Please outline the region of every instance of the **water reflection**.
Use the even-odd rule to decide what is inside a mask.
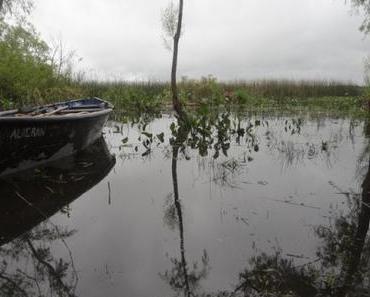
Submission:
[[[30,170],[1,179],[0,193],[4,200],[1,222],[2,226],[0,255],[5,260],[0,266],[0,296],[133,296],[197,296],[201,297],[232,296],[369,296],[369,268],[370,246],[367,236],[369,225],[370,187],[368,125],[361,120],[292,115],[245,114],[226,110],[219,113],[204,112],[188,115],[186,119],[164,114],[158,119],[140,117],[122,123],[110,122],[105,137],[119,158],[108,184],[102,184],[89,191],[89,199],[79,199],[74,203],[72,213],[69,203],[102,179],[114,165],[114,160],[102,145],[83,156]],[[61,210],[52,220],[44,219]]]
[[[2,259],[0,266],[0,296],[76,296],[75,292],[78,282],[78,275],[73,260],[72,254],[66,240],[75,234],[78,230],[65,228],[51,222],[48,218],[60,211],[69,216],[69,204],[98,183],[108,174],[115,164],[115,158],[109,153],[104,139],[100,139],[95,143],[80,153],[31,169],[21,170],[16,173],[2,177],[0,181],[0,194],[2,201],[0,221],[0,255]],[[67,256],[63,258],[53,255],[54,248],[58,247],[65,250]]]
[[[247,150],[244,155],[244,164],[246,161],[246,152],[250,155],[247,158],[249,162],[253,160],[250,154],[259,151],[259,145],[253,129],[262,124],[268,126],[268,121],[257,120],[252,124],[250,121],[246,128],[242,128],[241,120],[237,117],[236,124],[232,125],[229,112],[213,117],[203,116],[190,118],[189,115],[177,118],[177,124],[171,123],[171,130],[172,136],[169,142],[172,148],[172,160],[173,204],[167,202],[165,213],[165,220],[172,229],[176,222],[179,230],[180,240],[179,248],[180,254],[180,259],[174,258],[170,259],[173,266],[171,270],[168,270],[161,276],[177,294],[183,292],[184,297],[197,296],[212,296],[208,293],[202,292],[200,284],[203,279],[206,279],[210,270],[208,252],[204,249],[201,261],[201,266],[197,261],[192,265],[192,269],[189,271],[185,247],[183,216],[181,201],[179,197],[179,186],[177,174],[177,164],[180,151],[188,161],[190,158],[186,152],[188,147],[198,150],[198,154],[203,157],[207,156],[211,150],[213,160],[220,158],[220,151],[226,158],[232,143],[232,136],[235,136],[235,141],[239,146],[243,140],[244,146]],[[221,185],[227,185],[232,187],[232,183],[227,181],[229,174],[233,175],[242,162],[235,159],[223,161],[217,169],[220,173],[216,174],[215,182],[221,181]],[[213,294],[223,296],[234,295],[241,291],[244,285],[240,285],[234,291],[228,292],[225,291]],[[297,130],[299,133],[301,121],[297,121]],[[297,133],[293,129],[292,134]]]
[[[308,142],[301,144],[292,141],[286,142],[269,127],[269,121],[262,119],[242,123],[239,117],[230,120],[230,113],[213,116],[179,118],[170,125],[171,135],[169,140],[172,150],[172,174],[173,194],[167,197],[164,213],[164,220],[171,229],[177,228],[179,233],[179,256],[170,258],[172,268],[160,274],[161,278],[168,283],[176,295],[182,292],[185,297],[194,296],[318,296],[370,296],[369,289],[370,244],[366,239],[369,227],[370,215],[370,162],[367,168],[367,173],[362,184],[362,194],[358,195],[339,191],[347,196],[348,209],[332,213],[330,219],[331,225],[320,225],[314,226],[316,236],[321,239],[322,244],[317,248],[316,259],[303,262],[304,256],[289,255],[287,258],[278,246],[274,247],[276,253],[268,255],[265,251],[245,260],[245,268],[230,290],[214,291],[207,292],[201,288],[201,281],[207,278],[210,271],[208,252],[204,249],[200,265],[197,261],[192,265],[188,264],[185,241],[184,212],[179,191],[178,168],[177,164],[181,154],[185,160],[191,160],[189,149],[196,150],[200,157],[213,156],[207,161],[211,163],[222,155],[224,159],[217,167],[213,166],[213,181],[223,186],[234,187],[235,183],[228,178],[234,176],[240,167],[254,160],[253,154],[258,154],[261,148],[261,143],[254,130],[262,125],[266,128],[265,137],[267,150],[271,153],[277,152],[283,160],[283,167],[297,165],[306,160],[323,157],[329,166],[334,152],[338,147],[341,140],[341,134],[332,135],[315,143]],[[282,132],[291,136],[300,135],[303,124],[301,119],[285,120]],[[243,144],[243,158],[228,158],[228,152],[231,146]],[[146,156],[151,153],[151,146],[155,140],[152,133],[140,132],[150,139],[142,141],[146,151],[141,156]],[[159,140],[163,143],[163,131]],[[349,137],[353,138],[353,134],[349,132]],[[305,207],[304,203],[296,205]],[[295,262],[294,257],[301,260]]]
[[[173,290],[178,293],[183,292],[185,297],[194,296],[195,292],[198,288],[201,280],[207,277],[209,269],[209,261],[207,252],[205,249],[203,252],[201,267],[195,262],[189,270],[186,254],[183,218],[183,212],[181,202],[179,195],[179,186],[177,174],[177,164],[180,149],[185,155],[185,144],[192,127],[187,120],[184,120],[180,118],[178,122],[178,127],[174,126],[171,127],[173,136],[170,141],[172,145],[172,168],[171,166],[173,189],[173,205],[170,200],[165,211],[165,221],[167,222],[171,229],[173,229],[175,224],[177,224],[179,232],[179,241],[180,259],[175,257],[170,259],[171,263],[173,267],[161,275],[162,279],[166,281]],[[193,141],[192,144],[197,148],[197,142]],[[198,136],[193,133],[193,139]]]
[[[370,214],[370,163],[362,185],[362,195],[340,191],[347,196],[348,209],[345,214],[341,211],[333,212],[331,218],[332,224],[315,226],[316,235],[322,239],[322,245],[317,248],[317,259],[298,266],[292,259],[284,258],[281,251],[277,249],[276,253],[272,255],[263,253],[250,259],[250,267],[240,274],[240,282],[234,293],[239,293],[243,296],[332,296],[369,296],[370,292],[369,274],[370,270],[370,244],[367,236],[369,228]]]

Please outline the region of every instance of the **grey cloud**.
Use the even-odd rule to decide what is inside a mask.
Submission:
[[[212,74],[223,80],[238,79],[282,78],[297,79],[335,79],[362,82],[363,74],[363,61],[370,49],[370,40],[357,30],[361,22],[360,16],[350,15],[350,6],[345,6],[341,0],[228,0],[185,0],[184,34],[180,46],[180,55],[179,74],[194,77]],[[161,37],[160,12],[167,5],[168,0],[115,0],[99,1],[67,0],[63,1],[37,0],[33,19],[36,26],[44,37],[59,36],[84,59],[81,68],[92,69],[101,77],[113,77],[127,79],[168,79],[171,55],[164,48]]]

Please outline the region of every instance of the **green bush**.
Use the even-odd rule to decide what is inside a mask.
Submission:
[[[238,104],[242,104],[243,105],[247,103],[249,98],[251,98],[251,95],[247,90],[243,89],[237,89],[234,94],[234,95],[236,99]]]
[[[31,25],[9,25],[0,19],[0,100],[1,108],[5,109],[9,107],[8,101],[15,106],[19,106],[31,104],[48,102],[77,97],[83,93],[81,89],[77,86],[72,85],[71,73],[62,73],[57,69],[57,65],[53,63],[48,45],[40,38]]]
[[[201,103],[205,103],[213,105],[218,105],[224,103],[224,91],[220,83],[218,83],[216,78],[212,76],[203,77],[199,80],[195,80],[191,79],[183,78],[179,85],[180,99],[184,102]]]
[[[133,111],[151,111],[160,108],[163,102],[162,98],[159,94],[155,94],[145,88],[140,88],[124,84],[117,84],[116,86],[112,86],[102,93],[102,97],[107,100],[111,101],[116,107],[118,109]]]

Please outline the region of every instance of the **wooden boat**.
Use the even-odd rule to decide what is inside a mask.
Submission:
[[[108,175],[115,164],[116,159],[109,151],[103,138],[100,138],[85,149],[67,157],[43,164],[31,169],[20,170],[15,173],[0,177],[0,196],[2,201],[2,205],[0,219],[0,246],[29,231],[71,203],[97,184]]]
[[[101,136],[103,127],[113,109],[111,104],[98,98],[87,98],[31,108],[26,110],[12,110],[0,112],[0,175],[7,173],[19,165],[19,160],[30,164],[44,160],[57,159],[74,153],[85,148]]]

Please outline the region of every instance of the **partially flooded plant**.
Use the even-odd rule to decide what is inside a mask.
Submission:
[[[221,185],[222,186],[227,186],[232,188],[236,187],[236,185],[234,181],[234,178],[238,176],[241,172],[241,169],[245,164],[242,165],[240,161],[233,158],[231,159],[227,160],[216,165],[216,168],[213,168],[213,181],[217,184]]]

